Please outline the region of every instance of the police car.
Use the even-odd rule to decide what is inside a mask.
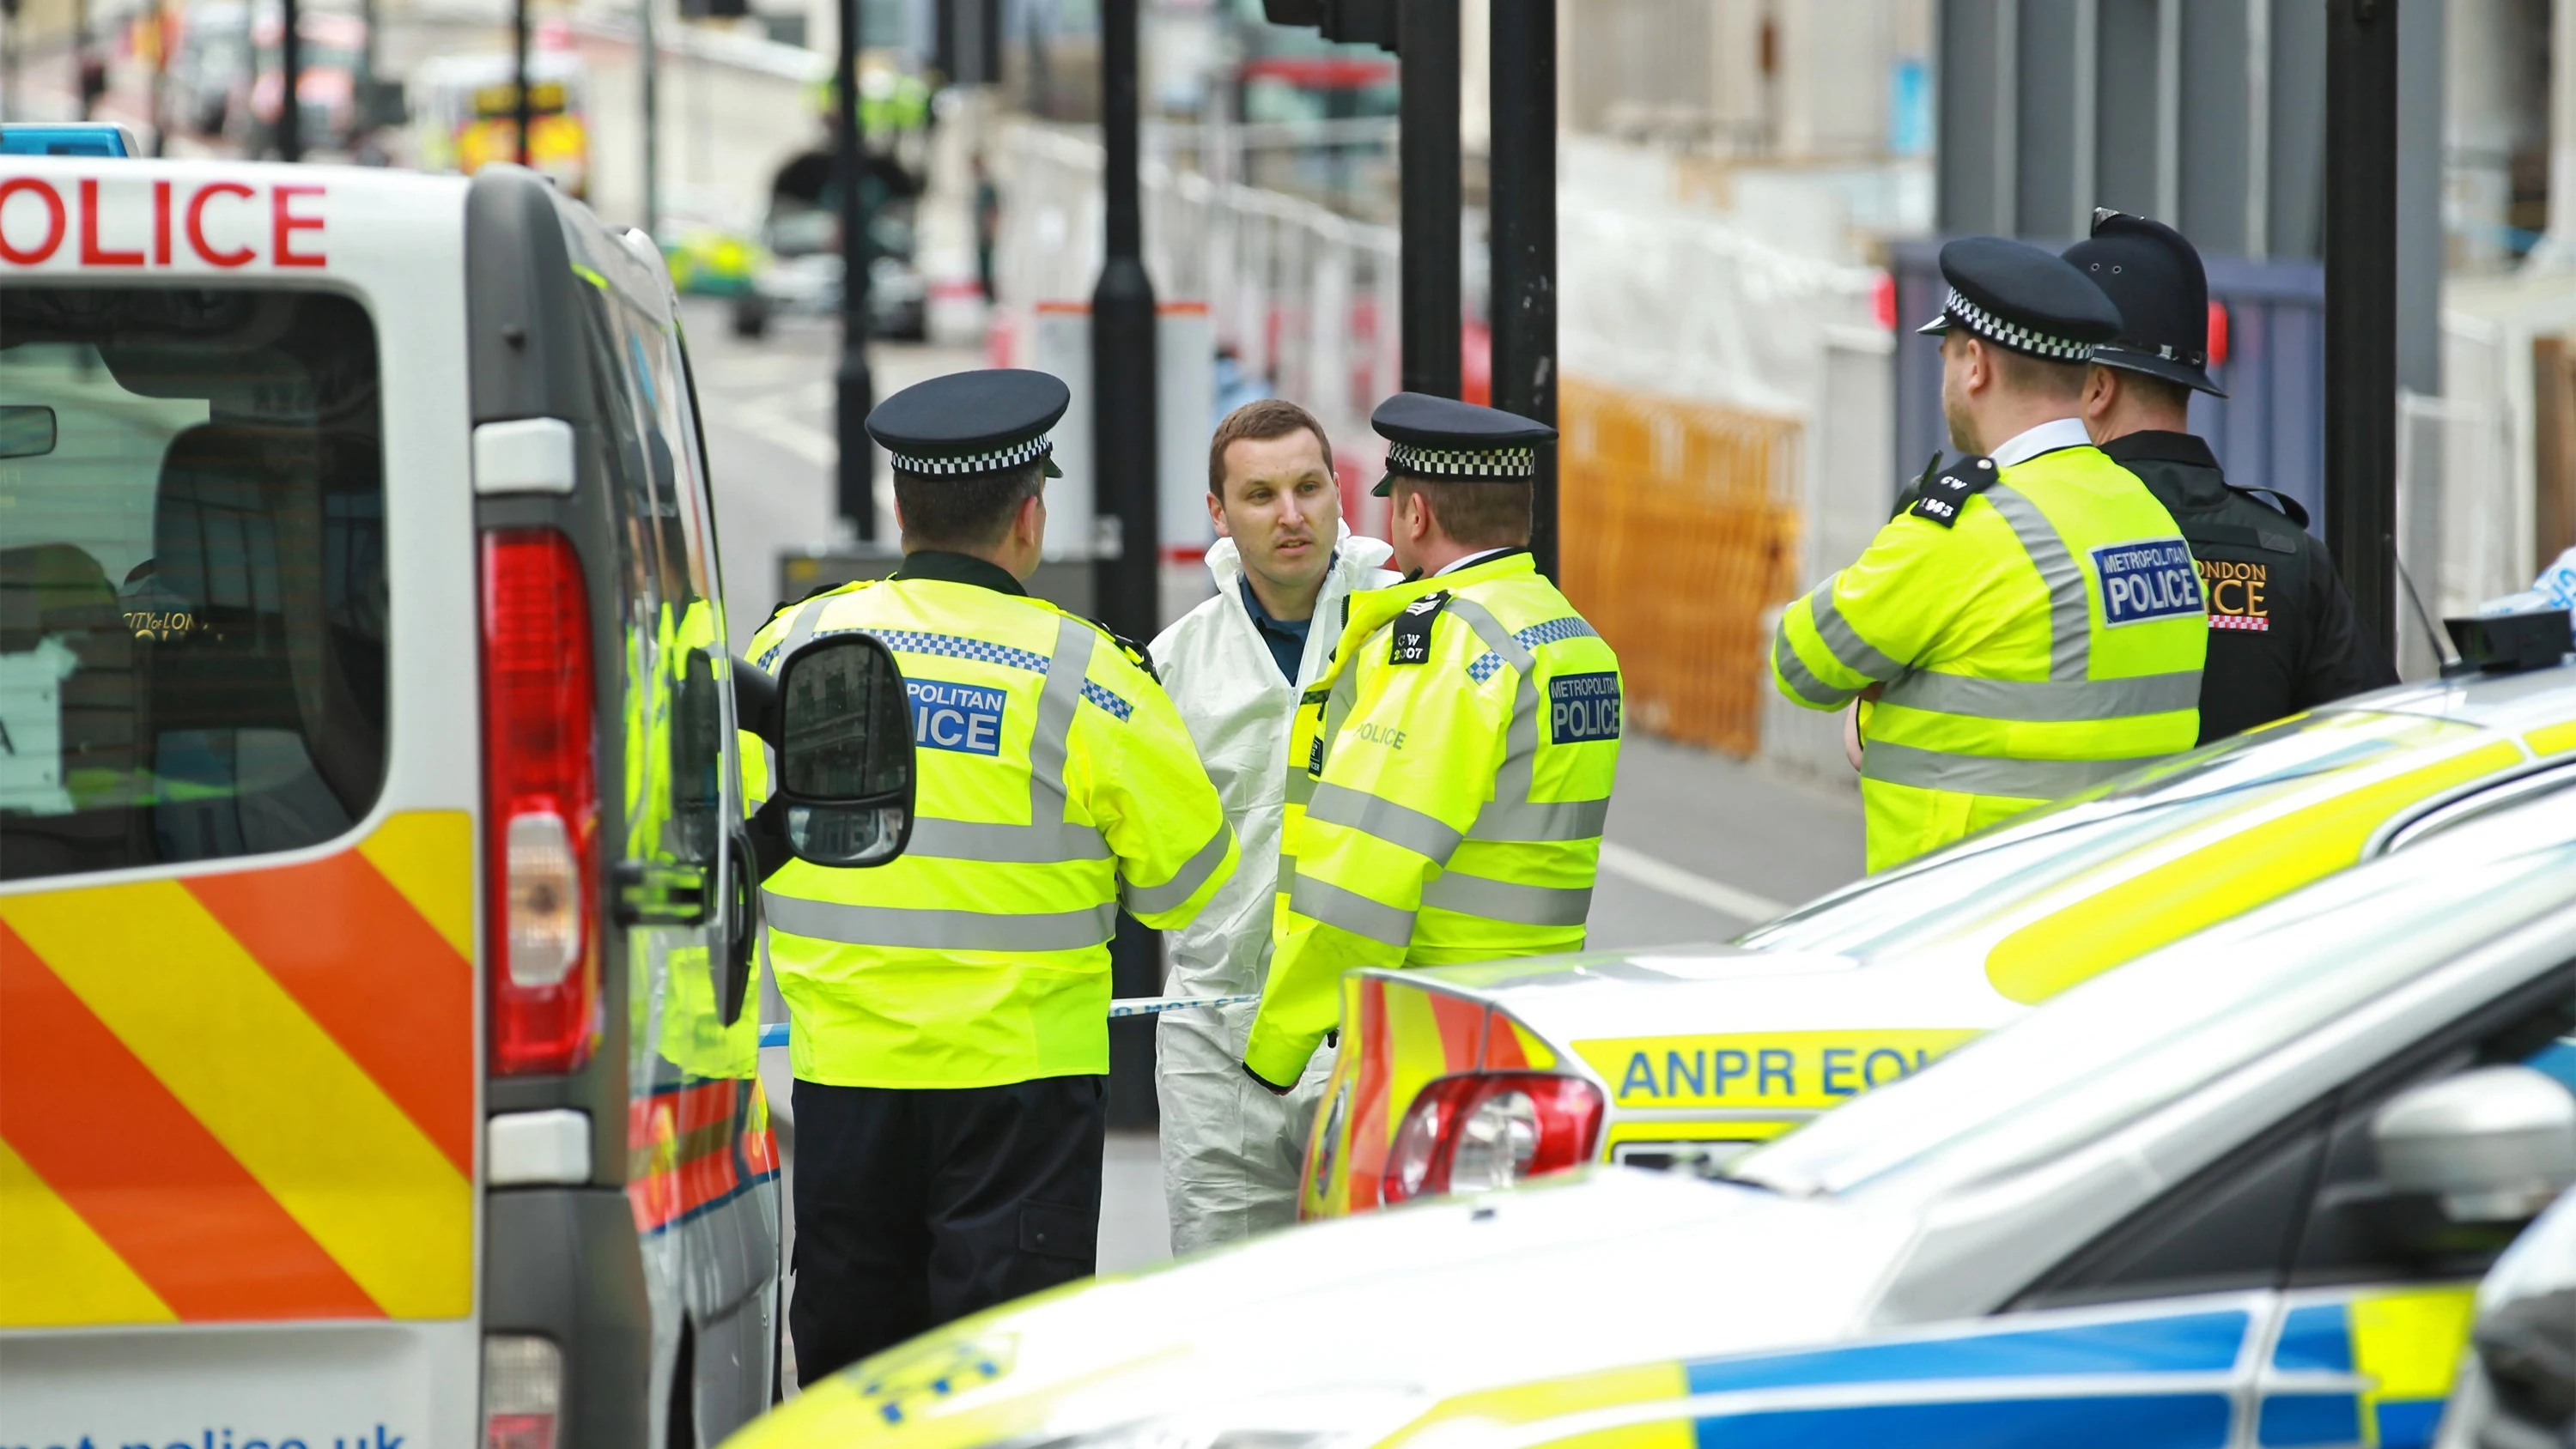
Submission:
[[[1738,1152],[1921,1066],[2081,980],[2342,869],[2404,847],[2443,821],[2576,778],[2576,666],[2450,679],[2374,693],[2220,742],[1827,896],[1726,946],[1696,946],[1407,970],[1359,970],[1344,979],[1345,1038],[1309,1150],[1300,1212],[1322,1218],[1440,1192],[1485,1188],[1596,1159],[1655,1167]]]
[[[2090,980],[1939,1061],[1738,1159],[1718,1178],[1595,1167],[1524,1186],[1299,1228],[965,1320],[817,1384],[736,1441],[741,1449],[1215,1446],[1721,1449],[1762,1445],[2422,1445],[2434,1428],[2465,1335],[2473,1283],[2506,1241],[2576,1173],[2576,781],[2427,826],[2418,842]]]
[[[754,930],[706,464],[669,283],[656,250],[513,167],[457,179],[374,170],[86,157],[60,136],[49,153],[0,156],[0,1435],[9,1444],[201,1444],[213,1449],[510,1449],[713,1442],[770,1402],[778,1304],[779,1166],[755,1069]]]

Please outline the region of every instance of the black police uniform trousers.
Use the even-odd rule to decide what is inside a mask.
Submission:
[[[789,1316],[800,1383],[813,1384],[832,1371],[950,1321],[1010,1300],[1089,1276],[1095,1271],[1106,1108],[1106,1077],[1063,1075],[990,1088],[890,1089],[794,1083],[794,1287]]]

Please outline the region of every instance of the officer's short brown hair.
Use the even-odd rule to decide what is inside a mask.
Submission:
[[[893,481],[905,542],[910,548],[972,553],[993,549],[1003,541],[1022,500],[1038,495],[1043,481],[1043,463],[1033,463],[978,474],[932,475],[895,468]]]
[[[2057,401],[2080,398],[2087,378],[2087,364],[2049,360],[2014,351],[1980,338],[2000,380],[2008,391]]]
[[[1284,399],[1268,398],[1247,403],[1228,414],[1219,424],[1211,440],[1208,466],[1210,495],[1224,501],[1225,453],[1236,441],[1266,441],[1304,430],[1317,439],[1327,475],[1333,473],[1332,447],[1323,427],[1306,409]]]
[[[1389,501],[1400,511],[1407,493],[1420,494],[1425,500],[1440,531],[1454,543],[1474,550],[1525,546],[1530,540],[1534,489],[1530,482],[1470,482],[1429,480],[1399,473],[1395,475]]]

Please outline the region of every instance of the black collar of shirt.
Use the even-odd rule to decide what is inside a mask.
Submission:
[[[2125,465],[2131,462],[2165,462],[2216,469],[2221,465],[2204,440],[2193,434],[2169,431],[2150,430],[2128,434],[2100,445],[2102,451],[2114,461]]]
[[[947,551],[925,549],[907,553],[902,564],[890,577],[891,581],[922,580],[942,581],[979,586],[1006,594],[1026,597],[1027,592],[1022,583],[1001,567],[981,558]]]

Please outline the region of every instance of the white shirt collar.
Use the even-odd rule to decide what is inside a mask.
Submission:
[[[1435,572],[1434,577],[1440,576],[1462,570],[1501,555],[1515,551],[1510,547],[1485,550],[1459,559]]]
[[[2069,417],[2053,420],[2030,428],[1999,445],[1988,455],[1999,469],[2012,467],[2044,453],[2072,447],[2091,446],[2091,439],[2081,419]]]

